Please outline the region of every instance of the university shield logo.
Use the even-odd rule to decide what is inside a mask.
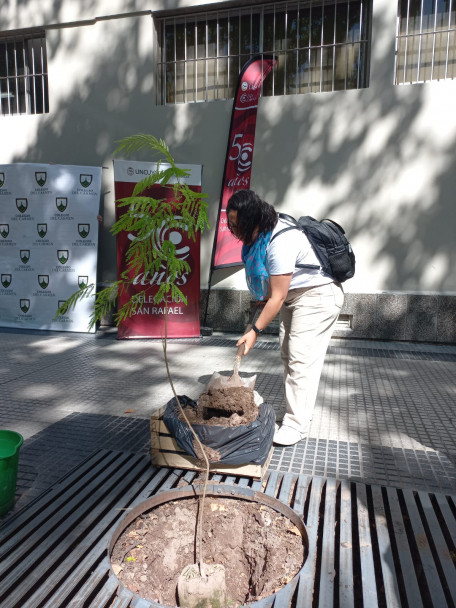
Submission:
[[[29,311],[30,307],[30,300],[28,299],[20,299],[20,307],[21,311],[25,314]]]
[[[37,184],[41,187],[43,187],[45,185],[47,177],[47,173],[45,172],[35,172],[35,177]]]
[[[85,188],[89,187],[91,185],[93,176],[88,174],[80,174],[80,184]]]
[[[78,224],[78,231],[79,235],[83,238],[86,238],[88,235],[90,231],[90,225],[88,224]]]
[[[66,301],[64,300],[58,300],[57,311],[64,305]],[[59,315],[66,314],[67,311],[63,312],[64,313],[60,312]]]
[[[49,284],[49,275],[38,275],[38,283],[39,285],[43,290],[47,288]]]
[[[3,186],[5,182],[5,176],[4,172],[0,172],[0,188],[3,187]]]
[[[78,285],[80,289],[84,289],[88,284],[88,276],[78,276]]]
[[[7,237],[9,234],[9,224],[0,224],[0,233],[3,238],[7,238]]]
[[[17,199],[16,200],[16,206],[20,213],[24,213],[27,209],[28,207],[28,202],[27,198],[19,198]]]
[[[12,279],[12,275],[10,274],[2,274],[1,277],[1,282],[2,286],[6,289],[7,288],[11,285]]]
[[[56,200],[56,206],[59,212],[62,212],[66,210],[68,204],[68,200],[67,197],[57,197]]]
[[[27,264],[29,262],[30,258],[30,250],[20,250],[20,258],[23,264]]]
[[[60,263],[63,265],[68,261],[69,257],[69,250],[58,250],[57,253],[57,257]]]
[[[44,238],[46,236],[47,232],[47,224],[45,223],[40,223],[42,224],[37,224],[37,228],[38,234],[41,238]]]

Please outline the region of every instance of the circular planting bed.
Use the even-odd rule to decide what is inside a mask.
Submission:
[[[308,538],[302,519],[290,508],[278,500],[246,488],[210,485],[206,496],[204,509],[202,547],[204,562],[210,570],[211,564],[222,564],[225,569],[227,606],[234,608],[271,596],[287,585],[291,585],[303,566],[308,552]],[[140,504],[121,521],[110,543],[109,550],[113,572],[124,586],[139,597],[168,606],[178,606],[177,580],[184,569],[197,561],[196,549],[197,545],[196,528],[200,503],[200,492],[188,486],[182,489],[164,492]]]

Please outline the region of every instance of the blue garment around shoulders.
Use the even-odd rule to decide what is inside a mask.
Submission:
[[[262,301],[268,297],[269,287],[269,276],[266,264],[266,249],[271,237],[272,231],[260,234],[256,239],[252,245],[243,245],[241,254],[242,260],[245,265],[246,280],[249,291],[256,299]]]

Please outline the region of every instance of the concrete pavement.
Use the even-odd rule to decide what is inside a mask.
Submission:
[[[328,349],[314,416],[308,438],[289,448],[276,447],[270,467],[275,470],[456,494],[456,345],[333,339]],[[146,452],[149,448],[149,416],[155,409],[164,405],[172,396],[164,367],[162,343],[155,340],[117,340],[115,328],[103,328],[95,334],[81,334],[0,329],[0,428],[17,430],[26,440],[21,448],[15,510],[0,518],[1,523],[78,465],[95,450],[102,447],[121,451]],[[214,371],[227,373],[233,368],[237,335],[216,334],[208,337],[170,341],[168,348],[172,374],[177,393],[197,398]],[[282,369],[276,336],[264,336],[242,363],[241,374],[257,374],[256,390],[274,406],[279,420],[283,414]]]

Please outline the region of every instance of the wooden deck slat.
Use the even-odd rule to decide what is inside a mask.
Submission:
[[[87,471],[87,476],[80,479],[72,485],[68,486],[65,490],[38,513],[39,517],[23,523],[19,520],[11,522],[15,530],[14,536],[6,541],[2,539],[0,550],[0,558],[13,550],[14,559],[19,559],[22,555],[30,550],[31,542],[35,543],[40,537],[46,538],[49,529],[56,525],[51,516],[56,513],[60,518],[73,508],[74,502],[81,500],[81,491],[88,487],[95,488],[98,484],[99,475],[107,468],[108,472],[114,472],[119,465],[119,459],[109,455],[104,461],[98,463]],[[6,561],[0,562],[0,576],[11,567],[11,554]],[[28,541],[31,537],[34,541]],[[125,457],[125,462],[129,459]]]
[[[148,601],[144,599],[134,596],[134,597],[131,603],[131,607],[134,608],[151,608],[151,606],[155,606]]]
[[[441,586],[439,576],[435,566],[432,554],[418,510],[413,493],[409,490],[404,490],[403,493],[406,506],[410,521],[416,541],[423,569],[427,584],[432,600],[434,606],[439,608],[447,605],[446,599]]]
[[[319,520],[319,511],[324,479],[315,477],[312,481],[307,521],[305,522],[309,541],[309,555],[303,568],[300,575],[296,603],[297,607],[303,607],[312,606],[312,602],[316,565],[317,553],[316,549]]]
[[[359,538],[359,549],[361,566],[362,588],[364,606],[369,607],[378,605],[378,600],[375,575],[374,563],[372,549],[372,543],[369,520],[366,489],[364,485],[356,484],[357,507]]]
[[[393,488],[387,488],[388,503],[400,564],[401,569],[405,582],[404,591],[407,597],[408,604],[413,608],[422,608],[423,605],[410,548],[408,541],[403,518],[398,499],[397,490]]]
[[[13,584],[13,589],[10,594],[12,606],[19,601],[22,597],[34,587],[35,579],[40,578],[47,581],[51,589],[62,582],[66,583],[68,574],[74,572],[77,557],[85,554],[89,551],[95,539],[94,530],[108,530],[114,521],[122,516],[121,512],[110,510],[103,517],[103,513],[113,500],[128,497],[131,483],[126,475],[121,481],[114,479],[114,488],[100,501],[100,492],[93,492],[84,502],[84,511],[79,513],[80,519],[76,523],[72,517],[61,522],[57,529],[61,539],[60,543],[41,543],[30,555],[31,561],[35,563],[33,570],[34,577],[27,576],[23,578],[29,567],[28,556],[7,578],[8,583],[5,588]],[[147,461],[143,457],[130,472],[136,475],[147,466]],[[35,593],[28,601],[28,606],[33,607],[35,601],[40,604],[39,593]],[[86,570],[90,560],[83,560]],[[65,557],[71,547],[75,547],[71,553]],[[92,531],[91,535],[83,534],[88,530]],[[125,471],[130,470],[125,463]],[[71,589],[76,585],[72,584]]]
[[[324,523],[321,556],[320,584],[319,589],[319,602],[320,606],[332,606],[334,599],[334,582],[336,574],[335,553],[335,530],[336,522],[335,518],[336,508],[336,499],[337,483],[335,479],[328,479],[326,485],[325,509],[323,519]]]
[[[453,497],[371,486],[368,494],[364,485],[274,471],[268,472],[263,480],[211,474],[211,481],[240,486],[241,493],[247,489],[267,494],[290,506],[302,517],[307,504],[306,528],[309,539],[309,556],[298,577],[274,595],[253,604],[257,608],[309,608],[315,604],[314,579],[318,576],[318,599],[321,608],[331,608],[338,592],[337,605],[341,608],[356,608],[355,599],[362,591],[364,608],[378,608],[376,573],[383,584],[385,608],[399,608],[401,597],[406,597],[409,608],[430,605],[426,584],[435,607],[456,605],[456,572],[451,553],[456,541],[456,521]],[[52,488],[43,496],[0,528],[0,540],[20,539],[19,546],[1,545],[3,574],[0,580],[0,607],[12,608],[164,608],[155,602],[140,599],[122,586],[112,572],[107,552],[108,542],[123,515],[148,498],[175,487],[191,484],[198,473],[186,470],[151,467],[149,456],[99,450],[93,457]],[[358,536],[361,577],[353,571],[353,540]],[[378,562],[374,560],[372,542],[375,537],[378,543]],[[340,540],[336,548],[336,515],[339,520]],[[419,583],[415,571],[415,561],[423,571]],[[338,571],[339,589],[334,589],[334,570]],[[352,488],[356,489],[356,505],[352,504]],[[354,537],[353,526],[357,519],[358,529]],[[317,543],[320,524],[323,536]],[[414,536],[411,550],[408,533]],[[432,549],[426,536],[431,533]],[[416,543],[419,554],[412,555]],[[374,537],[370,526],[376,524]],[[316,574],[317,562],[322,566]],[[372,494],[372,504],[366,501]],[[337,489],[340,485],[340,504]],[[321,514],[323,495],[325,503]]]
[[[305,502],[307,495],[309,480],[307,476],[299,476],[296,483],[295,495],[294,499],[293,508],[302,518],[304,513]]]
[[[340,608],[354,608],[354,601],[353,558],[352,514],[351,488],[348,481],[341,481],[340,527],[339,558],[339,602]]]
[[[93,594],[95,588],[101,584],[103,580],[107,578],[107,574],[109,571],[109,566],[104,559],[91,574],[87,581],[75,595],[68,604],[68,608],[79,608],[85,604]],[[111,588],[111,595],[113,594],[118,586],[118,582],[111,577],[109,585],[104,586],[100,592],[104,592],[106,588]],[[92,600],[92,605],[101,608],[103,607],[103,602]]]
[[[117,510],[109,513],[92,529],[90,538],[83,538],[76,551],[63,562],[59,564],[57,575],[59,582],[56,591],[43,608],[54,608],[58,605],[56,598],[65,597],[70,594],[74,586],[74,581],[78,581],[82,578],[87,567],[86,563],[89,559],[86,555],[89,551],[91,556],[105,556],[109,537],[114,533],[114,528],[122,516],[122,511]],[[133,508],[142,502],[159,487],[167,472],[163,469],[155,472],[154,477],[148,482],[147,487],[142,491],[138,491],[143,485],[143,481],[137,483],[135,487],[129,487],[127,478],[120,486],[122,497],[119,503]],[[70,578],[66,578],[65,574],[73,563],[73,570]],[[99,539],[95,545],[90,541],[93,536]]]
[[[289,608],[291,600],[293,596],[295,590],[298,583],[298,578],[297,578],[276,593],[275,599],[273,604],[274,608]]]
[[[434,510],[431,503],[429,496],[423,492],[418,492],[419,497],[430,532],[431,538],[437,552],[439,561],[451,596],[456,599],[456,572],[455,565],[449,551]]]
[[[90,602],[93,607],[100,608],[112,608],[112,600],[114,596],[119,585],[118,581],[113,576],[109,576],[105,584],[96,596]],[[81,603],[76,607],[81,608]]]
[[[264,493],[269,496],[274,497],[275,497],[276,493],[277,487],[278,482],[282,474],[277,471],[271,471],[267,481],[267,484],[266,489]]]
[[[263,483],[263,481],[261,480],[253,480],[253,482],[251,488],[253,491],[260,492],[262,491]]]
[[[96,507],[98,502],[109,492],[117,495],[116,487],[117,483],[115,477],[111,477],[120,464],[126,475],[134,466],[144,468],[144,459],[138,457],[129,459],[124,457],[119,457],[120,463],[113,462],[108,469],[109,478],[95,477],[88,485],[56,512],[57,521],[51,519],[41,526],[33,535],[22,540],[0,565],[0,574],[4,574],[15,564],[14,569],[10,574],[6,574],[2,583],[6,588],[22,577],[32,564],[38,564],[37,568],[43,568],[53,559],[60,548],[58,543],[61,538],[63,543],[68,545],[69,541],[68,536],[74,526],[74,522],[79,518],[83,517],[83,513],[92,507]],[[52,550],[53,545],[57,545],[58,549]],[[49,540],[52,532],[52,544]],[[21,584],[26,585],[26,580]]]
[[[446,497],[439,495],[435,495],[436,501],[442,515],[450,536],[454,545],[456,545],[456,518],[447,501]]]
[[[112,604],[111,608],[129,608],[130,604],[133,597],[133,593],[125,588],[122,587],[118,595]]]
[[[39,526],[37,519],[42,521],[42,515],[52,509],[56,502],[62,495],[70,496],[75,493],[74,486],[82,479],[93,470],[96,471],[100,466],[103,467],[106,463],[115,458],[115,455],[105,450],[99,450],[95,454],[80,465],[81,469],[77,469],[47,490],[30,504],[27,508],[20,511],[0,527],[0,558],[17,544],[18,535],[25,531],[27,526],[28,531]],[[12,541],[9,536],[14,536]]]
[[[382,571],[384,589],[388,608],[400,608],[401,604],[399,590],[391,544],[388,530],[385,509],[381,489],[377,486],[372,486],[372,492],[376,527]]]
[[[283,475],[283,476],[279,494],[277,498],[283,503],[288,505],[290,502],[291,489],[294,481],[294,477],[291,473],[287,473]]]

